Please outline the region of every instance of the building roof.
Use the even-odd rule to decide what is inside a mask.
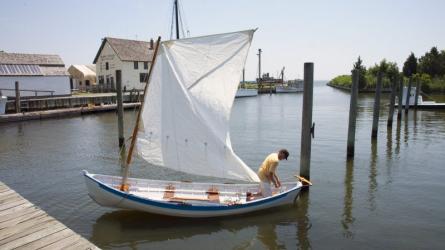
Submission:
[[[95,64],[97,61],[105,44],[108,42],[117,55],[121,61],[135,61],[150,62],[152,61],[153,49],[155,45],[151,49],[150,42],[133,40],[106,37],[102,41],[102,43],[99,49],[93,62]],[[155,42],[152,43],[155,44]]]
[[[57,55],[32,54],[14,53],[12,53],[0,52],[0,64],[18,64],[37,65],[41,65],[64,66],[64,63],[61,58]]]
[[[12,53],[0,52],[0,76],[67,76],[69,75],[61,58],[57,55],[30,54],[16,53]]]

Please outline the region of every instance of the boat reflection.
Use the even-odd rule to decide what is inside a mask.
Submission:
[[[229,232],[231,240],[222,248],[260,248],[273,249],[292,248],[307,249],[311,247],[308,235],[311,225],[308,214],[309,200],[309,192],[302,192],[294,204],[238,216],[215,218],[183,218],[169,217],[136,211],[120,210],[107,213],[98,218],[94,224],[90,240],[102,248],[147,248],[158,243],[165,243],[175,241],[187,241],[188,248],[198,248],[200,239],[208,239],[208,237],[225,238]],[[287,233],[295,235],[295,241],[289,241]],[[197,241],[196,245],[190,242],[191,237]],[[278,232],[286,232],[286,238]],[[238,237],[233,237],[234,233]]]

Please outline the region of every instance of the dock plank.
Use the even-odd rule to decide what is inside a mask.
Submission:
[[[63,248],[80,249],[99,249],[99,248],[64,225],[30,202],[8,187],[4,183],[0,182],[0,249],[59,249]]]
[[[70,229],[66,228],[62,230],[53,234],[51,234],[45,237],[41,238],[29,243],[19,247],[15,248],[16,250],[23,249],[23,250],[28,249],[37,249],[42,248],[51,244],[59,241],[64,239],[64,238],[68,237],[73,234],[72,233]]]

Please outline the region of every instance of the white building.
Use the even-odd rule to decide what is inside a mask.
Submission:
[[[96,68],[97,82],[99,85],[104,84],[111,84],[112,88],[115,88],[116,75],[116,70],[121,70],[123,88],[128,90],[133,89],[143,90],[147,79],[149,68],[150,67],[155,46],[153,40],[149,42],[114,38],[107,37],[104,38],[95,58],[93,63],[96,64]]]
[[[20,95],[23,97],[32,96],[53,96],[71,95],[69,75],[61,58],[57,55],[25,54],[0,52],[0,91],[6,96],[15,97],[15,81],[19,82]]]
[[[89,91],[95,88],[97,84],[96,75],[96,66],[92,64],[88,65],[71,65],[68,69],[68,73],[69,71],[71,81],[72,89],[75,89],[83,91]]]

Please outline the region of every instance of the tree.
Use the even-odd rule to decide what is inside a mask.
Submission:
[[[403,72],[404,76],[409,77],[413,76],[412,75],[417,73],[417,59],[412,51],[409,57],[408,57],[403,66]]]
[[[432,47],[431,50],[419,59],[419,70],[421,73],[425,73],[430,75],[431,77],[442,76],[445,74],[445,63],[444,58],[445,53],[443,50],[440,54],[437,48],[438,47]]]
[[[363,89],[365,88],[367,84],[365,74],[366,76],[366,68],[367,67],[363,66],[362,61],[360,57],[360,55],[357,60],[358,61],[353,64],[353,70],[357,70],[359,73],[359,89]]]

